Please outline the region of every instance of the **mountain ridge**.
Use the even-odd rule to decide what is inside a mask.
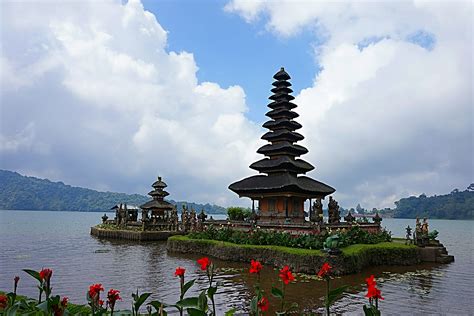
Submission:
[[[126,203],[130,205],[141,205],[152,198],[144,195],[136,194],[119,193],[108,191],[104,192],[86,188],[73,186],[66,184],[61,181],[54,182],[48,179],[42,179],[30,176],[26,176],[14,171],[4,170],[0,169],[0,209],[13,210],[39,210],[62,211],[72,211],[101,212],[109,210],[113,206],[119,203]],[[199,211],[203,208],[206,213],[213,214],[226,214],[226,210],[224,207],[207,203],[201,204],[192,202],[167,200],[176,205],[179,211],[184,203],[190,208],[193,208]]]

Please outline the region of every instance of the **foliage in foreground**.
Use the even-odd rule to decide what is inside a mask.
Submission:
[[[320,234],[313,234],[293,235],[287,232],[283,232],[271,230],[257,229],[247,232],[234,229],[230,226],[225,226],[217,227],[210,225],[203,231],[190,233],[189,237],[195,239],[202,239],[223,241],[238,244],[261,245],[271,245],[295,248],[314,249],[322,249],[324,242],[328,236],[338,233],[339,237],[339,247],[345,247],[354,244],[374,244],[387,241],[391,241],[391,233],[384,230],[378,233],[370,233],[362,229],[357,225],[352,226],[349,230],[342,230],[324,231]]]
[[[107,292],[106,301],[101,298],[101,292],[105,292],[101,283],[92,284],[86,294],[89,308],[81,306],[71,306],[67,297],[62,297],[52,294],[51,282],[53,271],[49,269],[43,269],[39,272],[27,269],[22,270],[38,281],[38,287],[39,293],[38,300],[17,296],[17,288],[20,279],[17,275],[14,279],[14,291],[5,295],[0,293],[0,315],[52,315],[56,316],[73,315],[91,315],[95,316],[108,315],[154,315],[163,316],[175,309],[180,315],[201,316],[217,316],[214,297],[218,292],[218,284],[214,281],[215,271],[214,265],[208,257],[197,260],[201,270],[206,271],[208,288],[204,290],[196,297],[186,297],[186,293],[194,284],[196,280],[185,281],[185,268],[176,267],[175,276],[179,278],[180,286],[180,298],[175,304],[169,304],[155,300],[151,301],[148,300],[152,293],[141,293],[137,292],[132,294],[131,310],[114,311],[117,300],[122,300],[119,290],[111,289]],[[280,285],[271,287],[271,295],[279,301],[275,315],[286,315],[298,313],[298,304],[287,300],[285,296],[286,287],[296,280],[289,266],[284,266],[279,272]],[[259,261],[251,260],[249,273],[258,277],[254,288],[255,292],[249,303],[250,314],[256,316],[263,315],[268,311],[270,306],[267,293],[260,287],[260,273],[264,266]],[[328,263],[324,263],[316,276],[326,281],[326,292],[325,305],[327,316],[331,313],[330,306],[346,291],[347,286],[331,289],[330,284],[332,267]],[[378,300],[382,298],[380,290],[376,288],[376,284],[373,274],[367,280],[368,290],[366,296],[369,300],[369,305],[364,307],[365,315],[372,316],[381,315],[378,306]],[[225,316],[235,315],[235,308],[225,312]],[[145,303],[146,314],[140,313]]]

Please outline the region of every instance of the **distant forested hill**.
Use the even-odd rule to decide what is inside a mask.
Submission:
[[[424,193],[417,197],[413,196],[407,198],[403,198],[395,202],[394,217],[401,218],[408,218],[423,217],[445,219],[474,219],[474,182],[465,191],[453,190],[450,194],[427,197]]]
[[[150,199],[149,197],[137,194],[130,194],[110,192],[101,192],[89,189],[67,185],[62,182],[53,182],[46,179],[41,179],[33,177],[23,176],[18,173],[5,170],[0,170],[0,209],[31,210],[76,211],[103,211],[108,210],[117,203],[126,203],[129,205],[141,205]],[[179,211],[183,203],[187,204],[190,209],[192,207],[198,211],[204,209],[206,213],[213,214],[226,214],[226,209],[219,206],[207,204],[200,204],[189,202],[177,202],[169,200],[172,204],[178,204]]]

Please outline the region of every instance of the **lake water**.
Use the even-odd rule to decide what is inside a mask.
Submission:
[[[138,288],[141,292],[154,292],[153,298],[172,303],[179,297],[179,280],[173,276],[177,265],[186,268],[186,279],[199,278],[193,289],[194,293],[206,287],[205,276],[196,263],[197,255],[183,255],[167,254],[165,242],[151,242],[141,243],[118,241],[100,240],[89,235],[90,227],[98,223],[102,213],[29,211],[0,211],[0,290],[11,291],[14,275],[21,276],[19,294],[37,297],[36,281],[20,270],[26,268],[38,270],[44,267],[53,268],[53,293],[68,296],[73,303],[86,303],[85,294],[91,283],[102,283],[106,290],[113,288],[121,290],[124,301],[119,303],[120,308],[129,308],[132,293]],[[362,305],[366,303],[365,294],[365,278],[371,274],[375,275],[385,300],[379,305],[383,315],[473,315],[474,283],[474,221],[430,220],[430,229],[436,229],[440,232],[439,239],[455,257],[455,262],[450,264],[425,264],[408,267],[374,267],[365,269],[362,273],[338,278],[333,281],[334,286],[345,284],[352,286],[352,290],[336,302],[333,311],[346,315],[362,315]],[[219,269],[216,280],[222,283],[216,295],[216,302],[219,316],[232,307],[237,308],[242,315],[249,309],[247,305],[253,292],[254,278],[248,275],[248,265],[214,260]],[[307,312],[322,312],[325,283],[298,275],[297,282],[287,286],[287,297],[289,301],[295,301]],[[408,224],[414,228],[414,219],[384,219],[382,224],[396,236],[402,237]],[[265,266],[262,275],[264,289],[269,293],[272,284],[278,284],[278,271]],[[270,298],[270,302],[274,307],[277,303]]]

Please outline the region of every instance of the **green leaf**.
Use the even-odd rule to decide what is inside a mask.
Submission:
[[[237,308],[233,308],[225,312],[224,316],[233,316],[237,310],[235,309]]]
[[[163,309],[167,307],[168,305],[156,300],[154,301],[152,301],[147,304],[148,305],[154,306],[153,307],[157,310],[155,311],[159,312],[160,308],[164,308]]]
[[[174,305],[180,308],[184,308],[197,307],[199,306],[199,298],[197,297],[188,297],[190,298],[185,298],[182,300],[179,301]]]
[[[192,280],[191,280],[185,283],[183,287],[183,288],[182,292],[183,291],[182,295],[184,296],[187,291],[194,285],[195,279],[194,279]]]
[[[342,295],[348,288],[348,286],[341,286],[341,287],[334,289],[330,290],[328,296],[328,302],[326,302],[330,305],[336,301],[338,297]]]
[[[379,310],[374,306],[373,305],[371,306],[364,305],[363,308],[365,316],[380,316],[381,314]]]
[[[48,301],[46,300],[41,303],[35,306],[39,309],[45,313],[48,313]]]
[[[206,292],[207,291],[202,291],[198,298],[198,306],[199,310],[204,311],[204,312],[207,311],[208,307]]]
[[[15,305],[11,307],[6,310],[5,313],[6,316],[16,316],[17,314],[18,307],[19,306]]]
[[[217,291],[217,287],[211,287],[208,289],[208,293],[207,293],[209,297],[209,298],[213,299],[212,298]]]
[[[203,311],[199,309],[192,308],[188,308],[187,311],[190,316],[207,316],[206,312]]]
[[[139,295],[134,305],[136,311],[138,311],[141,306],[148,298],[152,293],[144,293],[140,295]]]
[[[250,305],[252,314],[257,314],[257,309],[258,297],[256,296],[254,296],[251,301],[251,304]]]
[[[283,293],[279,288],[273,287],[272,287],[271,292],[274,297],[279,298],[283,298]]]
[[[35,271],[36,270],[27,269],[23,269],[24,273],[25,272],[37,280],[41,283],[42,280],[41,280],[39,272]]]

